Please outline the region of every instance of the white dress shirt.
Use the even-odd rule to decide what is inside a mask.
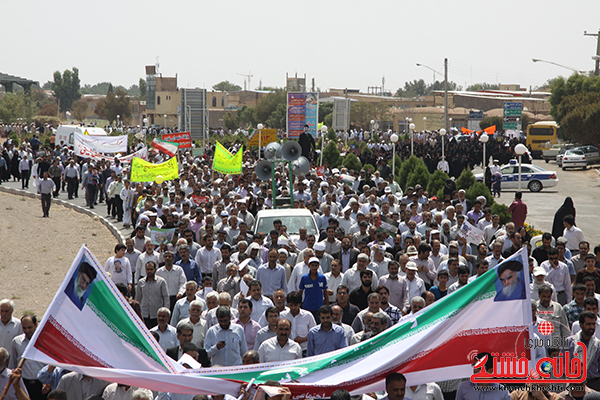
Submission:
[[[310,312],[300,308],[298,315],[294,316],[291,313],[288,309],[280,314],[280,318],[284,318],[290,321],[292,325],[290,339],[293,340],[297,337],[308,337],[308,334],[311,328],[315,327],[317,325],[313,316]],[[307,341],[300,344],[301,349],[304,350],[307,348]]]
[[[186,279],[185,274],[183,268],[177,265],[172,265],[170,272],[165,266],[161,267],[156,271],[156,275],[163,278],[167,283],[167,285],[169,296],[175,296],[178,294],[185,294],[185,289]]]
[[[299,344],[291,339],[288,340],[285,346],[281,347],[276,336],[263,342],[259,348],[258,351],[261,363],[293,360],[302,358],[302,350]]]
[[[210,250],[203,246],[197,253],[195,259],[196,262],[200,267],[202,274],[212,274],[215,263],[222,260],[221,251],[213,246]]]

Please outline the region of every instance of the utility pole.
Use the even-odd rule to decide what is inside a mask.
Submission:
[[[449,132],[448,107],[448,60],[446,57],[444,60],[444,114],[445,126],[446,132],[450,133]]]
[[[599,29],[598,33],[593,34],[591,33],[587,33],[587,31],[584,31],[584,36],[595,36],[597,40],[597,42],[596,57],[592,57],[595,59],[595,66],[594,75],[599,76],[600,74],[600,31]]]

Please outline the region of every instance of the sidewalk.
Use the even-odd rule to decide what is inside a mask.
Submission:
[[[83,190],[79,186],[78,197],[69,201],[67,191],[59,192],[59,197],[52,200],[53,205],[61,205],[73,209],[78,212],[94,217],[98,217],[99,219],[121,243],[125,244],[125,238],[129,237],[133,228],[128,229],[124,228],[122,222],[117,222],[113,217],[107,217],[107,208],[105,203],[100,203],[92,209],[86,206]],[[33,185],[33,179],[30,180],[29,187],[23,190],[21,182],[13,182],[11,178],[11,182],[3,182],[0,186],[0,191],[13,194],[40,199],[40,197],[37,193],[36,189]],[[33,211],[42,214],[41,203],[40,201],[40,208]]]

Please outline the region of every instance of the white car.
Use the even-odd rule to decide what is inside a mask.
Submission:
[[[564,154],[562,158],[562,170],[566,170],[566,168],[572,168],[581,167],[585,170],[587,167],[588,162],[584,153],[581,149],[577,148],[578,149],[573,149],[567,150]]]
[[[252,230],[255,232],[264,232],[267,237],[274,228],[273,222],[276,220],[281,220],[282,224],[287,227],[287,233],[290,235],[298,235],[300,227],[307,227],[307,234],[314,234],[318,239],[319,235],[319,232],[317,224],[311,212],[306,209],[300,209],[280,208],[282,209],[268,210],[264,210],[258,211],[254,225]]]
[[[557,186],[558,178],[555,171],[548,171],[540,167],[530,164],[521,164],[521,185],[522,189],[526,188],[533,192],[539,192],[544,188]],[[502,175],[501,189],[504,190],[518,189],[519,181],[519,166],[516,160],[511,160],[510,163],[501,167]],[[483,174],[474,175],[478,181],[483,181]]]

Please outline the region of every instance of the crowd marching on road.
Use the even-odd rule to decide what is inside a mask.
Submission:
[[[170,358],[177,359],[188,353],[203,366],[228,366],[299,359],[329,352],[364,341],[383,332],[406,315],[413,314],[465,286],[524,247],[528,249],[534,331],[544,319],[554,324],[553,336],[569,343],[579,339],[597,350],[600,340],[597,317],[600,294],[600,244],[590,244],[577,226],[575,208],[569,198],[557,213],[556,230],[542,234],[540,246],[532,242],[524,226],[528,210],[518,191],[509,210],[512,220],[502,225],[483,197],[467,199],[464,188],[448,187],[441,199],[425,190],[427,181],[402,191],[387,162],[391,157],[388,132],[381,132],[381,140],[368,140],[370,151],[357,154],[363,164],[377,166],[375,171],[328,168],[318,174],[314,162],[309,173],[293,180],[293,208],[308,209],[314,217],[318,232],[297,225],[284,214],[263,231],[255,231],[257,213],[291,197],[289,176],[284,168],[275,170],[275,185],[259,179],[255,173],[256,153],[244,151],[242,175],[223,175],[212,171],[212,148],[203,156],[193,157],[190,152],[180,154],[179,178],[159,183],[131,182],[129,166],[116,161],[82,159],[61,143],[47,149],[37,140],[21,144],[7,141],[2,148],[1,181],[20,180],[24,190],[32,183],[41,196],[43,217],[50,217],[52,198],[71,200],[84,196],[88,208],[105,215],[130,233],[124,243],[117,243],[105,266],[115,284]],[[16,319],[12,300],[0,300],[0,389],[10,380],[8,399],[59,399],[78,400],[96,396],[106,399],[203,399],[207,397],[155,392],[108,382],[32,361],[17,365],[39,322],[33,314]],[[599,350],[588,364],[588,379],[583,388],[563,388],[564,392],[515,390],[482,391],[468,380],[442,381],[412,386],[401,373],[387,375],[386,393],[373,393],[363,396],[393,400],[536,399],[581,398],[588,392],[600,390]],[[462,170],[481,163],[480,144],[470,140],[446,142],[449,174],[457,178]],[[440,163],[440,140],[436,133],[420,133],[413,150],[433,172]],[[511,159],[517,141],[500,138],[488,143],[488,154],[502,164]],[[465,220],[483,231],[482,243],[469,243],[458,233]],[[172,243],[155,246],[151,239],[153,228],[175,229]],[[366,140],[359,131],[340,136],[339,147],[344,148],[346,139]],[[315,143],[308,141],[302,145],[303,155],[315,160]],[[395,235],[378,227],[382,217],[398,227]],[[410,142],[400,143],[396,150],[402,159],[410,155]],[[341,388],[330,398],[349,400],[349,394]],[[163,162],[164,155],[150,152],[150,162]],[[553,351],[573,351],[573,346],[566,349],[544,348],[548,355]],[[235,155],[241,143],[234,143],[229,150]],[[354,184],[341,179],[352,175]]]

